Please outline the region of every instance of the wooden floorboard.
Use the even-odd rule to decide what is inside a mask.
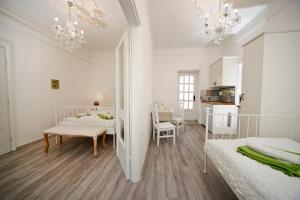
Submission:
[[[216,169],[210,161],[208,161],[208,174],[202,174],[203,167],[204,155],[203,150],[205,129],[201,126],[197,124],[190,123],[185,127],[185,131],[180,133],[176,139],[176,145],[173,145],[172,139],[162,139],[159,147],[156,146],[156,142],[151,141],[149,147],[142,175],[142,180],[138,183],[131,183],[126,180],[124,176],[118,160],[112,147],[112,139],[108,137],[108,144],[105,149],[99,144],[99,157],[93,158],[92,140],[81,138],[69,138],[65,139],[63,146],[55,145],[55,138],[50,138],[50,145],[48,154],[43,153],[43,142],[41,141],[23,147],[14,152],[9,153],[0,157],[0,199],[30,199],[68,199],[73,200],[80,199],[129,200],[133,199],[140,200],[172,200],[199,200],[203,199],[222,200],[226,200],[237,199],[234,194]]]

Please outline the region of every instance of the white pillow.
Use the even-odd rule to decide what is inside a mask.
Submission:
[[[87,113],[78,113],[77,116],[81,117],[86,116],[87,116]]]

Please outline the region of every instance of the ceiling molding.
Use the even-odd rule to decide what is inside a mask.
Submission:
[[[21,14],[19,10],[18,12],[13,6],[10,6],[5,8],[1,7],[0,8],[0,14],[2,14],[6,16],[20,24],[23,25],[33,31],[37,32],[48,39],[47,43],[54,47],[69,54],[81,59],[82,60],[89,63],[90,64],[92,64],[90,58],[85,57],[80,54],[76,52],[70,52],[63,48],[52,35],[45,31],[41,28],[39,26],[35,25],[36,23],[26,17],[25,16],[24,18],[25,14]]]
[[[85,31],[85,35],[87,43],[82,47],[82,50],[91,53],[95,51],[109,51],[114,49],[126,27],[128,27],[128,23],[118,0],[95,0],[99,3],[99,7],[104,13],[105,21],[107,25],[103,27],[96,28],[87,23],[76,16],[71,17],[78,22],[78,26]],[[63,10],[60,4],[54,2],[62,2],[62,0],[54,0],[56,1],[48,0],[0,0],[0,7],[24,20],[31,25],[36,27],[30,27],[49,37],[55,39],[52,30],[52,25],[54,22],[53,18],[58,16],[61,25],[63,26],[68,18],[68,13]],[[87,56],[83,52],[82,56],[91,57]],[[129,0],[120,0],[121,1],[131,1]],[[81,51],[77,51],[79,54]],[[89,2],[93,0],[88,0]]]
[[[11,12],[4,9],[0,8],[0,13],[1,13],[14,20],[18,23],[23,25],[31,30],[32,30],[38,33],[47,38],[47,43],[56,48],[64,52],[74,56],[81,59],[82,60],[89,63],[90,64],[92,64],[91,60],[88,58],[83,56],[76,52],[70,52],[65,49],[60,45],[57,43],[56,39],[45,31],[44,31],[38,27],[27,21],[15,14]]]
[[[134,0],[119,0],[119,2],[124,14],[126,17],[128,23],[132,26],[137,26],[141,25],[137,10],[135,4]]]
[[[185,48],[159,49],[155,49],[154,51],[154,55],[157,56],[177,56],[196,55],[220,55],[221,50],[220,47],[215,47],[215,46],[213,47],[208,47],[190,48]]]
[[[242,31],[230,39],[226,41],[227,42],[222,45],[223,52],[225,52],[223,47],[227,47],[224,49],[228,49],[236,45],[241,46],[241,47],[245,45],[259,37],[263,34],[269,32],[265,30],[266,25],[272,18],[286,7],[290,3],[294,1],[295,0],[289,0],[287,1],[275,1],[269,5],[270,6],[266,9],[251,22],[245,27],[241,30]]]
[[[32,29],[44,35],[45,36],[50,38],[51,39],[55,39],[49,33],[45,31],[41,28],[39,26],[35,25],[36,23],[19,13],[18,15],[17,12],[14,10],[8,10],[4,8],[0,7],[0,12],[11,18],[20,23],[31,29]]]
[[[247,43],[248,43],[254,39],[252,38],[256,38],[258,37],[264,32],[264,28],[266,23],[266,21],[264,21],[254,27],[246,33],[236,40],[236,44],[240,45],[238,46],[243,46]]]

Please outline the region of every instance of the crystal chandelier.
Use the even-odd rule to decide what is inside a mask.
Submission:
[[[218,12],[214,15],[211,17],[208,13],[205,17],[203,26],[202,30],[209,40],[214,40],[214,43],[220,45],[222,41],[228,37],[232,32],[233,27],[240,23],[241,19],[240,15],[238,14],[238,10],[233,8],[233,7],[228,4],[224,4],[222,0],[219,0],[219,7]],[[193,3],[198,7],[202,6],[201,5],[200,0],[189,0]]]
[[[96,28],[103,28],[107,26],[106,22],[105,21],[105,15],[103,11],[98,7],[97,2],[96,0],[67,0],[73,3],[72,11],[72,15],[77,18],[90,25]],[[52,3],[59,9],[63,11],[67,11],[63,8],[65,7],[65,2],[66,0],[48,0]]]
[[[67,1],[69,12],[68,20],[67,20],[65,25],[64,27],[58,24],[57,24],[59,20],[56,16],[54,19],[55,23],[52,28],[58,41],[71,52],[76,49],[81,48],[81,45],[86,43],[86,41],[84,35],[84,31],[80,29],[77,27],[78,23],[77,21],[72,21],[71,16],[71,9],[74,5],[72,1]]]

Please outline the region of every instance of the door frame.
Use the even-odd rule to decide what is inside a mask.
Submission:
[[[119,0],[120,5],[127,20],[129,27],[128,34],[129,32],[129,78],[130,76],[129,85],[129,134],[129,144],[130,178],[130,182],[138,182],[141,178],[142,166],[140,165],[141,161],[140,150],[141,152],[141,128],[140,124],[141,98],[141,84],[142,80],[141,75],[141,51],[142,39],[141,37],[142,27],[136,7],[134,1],[130,0]]]
[[[0,46],[4,47],[5,51],[7,64],[6,67],[7,88],[8,90],[9,110],[10,136],[10,151],[15,151],[17,146],[16,135],[16,122],[15,118],[16,114],[15,110],[15,86],[14,79],[15,81],[14,72],[14,66],[15,66],[13,57],[14,43],[11,41],[4,38],[0,37]]]
[[[130,179],[130,171],[131,167],[130,158],[130,120],[129,116],[130,100],[130,70],[129,36],[128,29],[126,29],[123,34],[117,46],[116,51],[116,119],[117,143],[116,141],[117,146],[116,153],[119,158],[121,166],[124,172],[126,179]],[[124,64],[120,67],[120,55],[119,50],[123,47],[122,56],[123,59],[122,64]],[[121,135],[121,120],[123,120],[124,126],[124,139]],[[121,108],[120,101],[120,94],[121,90],[123,93],[123,109]],[[124,76],[123,77],[123,88],[120,88],[120,75]],[[123,74],[120,74],[120,68],[124,68],[123,69]],[[120,156],[120,151],[122,152],[123,156]],[[120,150],[121,148],[126,151]]]
[[[129,148],[130,155],[130,159],[131,163],[130,172],[131,175],[130,180],[133,182],[138,182],[140,179],[142,170],[140,164],[141,139],[140,135],[141,131],[141,125],[140,127],[141,122],[140,118],[141,104],[141,84],[142,80],[141,75],[141,32],[141,26],[131,26],[129,30],[130,54],[130,68],[129,66],[130,74],[130,106],[129,110],[130,114],[129,120],[130,134],[130,150]]]
[[[141,26],[133,27],[135,26],[130,26],[124,33],[117,48],[119,47],[122,42],[126,41],[127,36],[128,48],[126,53],[129,59],[126,63],[126,68],[124,72],[129,80],[124,82],[126,82],[124,90],[127,94],[124,98],[124,110],[127,109],[124,113],[127,127],[125,131],[127,131],[127,137],[128,149],[126,149],[126,154],[129,160],[129,172],[125,172],[126,176],[130,179],[131,182],[138,182],[141,178],[140,155],[140,132],[141,128],[140,123],[140,107],[141,97],[140,93],[141,89],[140,85],[141,81]],[[119,139],[120,135],[117,135],[117,155],[119,158]],[[119,104],[119,99],[118,88],[116,91],[116,100],[118,106]],[[119,110],[117,105],[116,114],[116,120],[119,120]],[[117,74],[117,80],[119,77],[119,72],[118,66],[116,70]],[[118,54],[116,51],[116,61],[118,64]],[[119,127],[119,122],[117,122],[117,130]],[[121,142],[123,145],[123,141],[120,141]]]

